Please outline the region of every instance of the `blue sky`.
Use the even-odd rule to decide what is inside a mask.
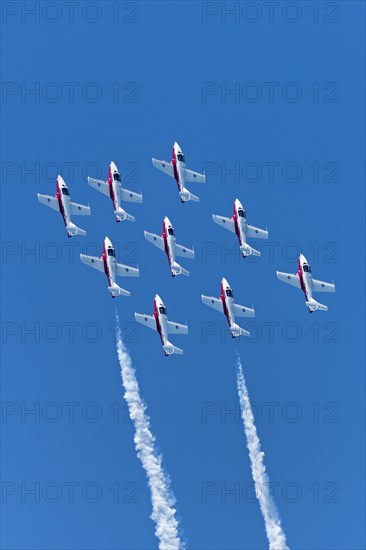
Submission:
[[[239,347],[276,502],[291,549],[364,549],[364,259],[364,4],[357,2],[283,4],[271,16],[264,2],[238,3],[240,12],[225,15],[229,2],[107,2],[76,5],[73,18],[63,3],[43,8],[34,18],[20,2],[3,3],[2,48],[3,81],[2,200],[2,489],[2,547],[8,549],[156,549],[147,481],[133,446],[133,430],[123,398],[113,334],[114,307],[117,303],[125,338],[173,488],[187,546],[194,550],[267,548],[262,516],[252,492],[250,467],[243,428],[237,413],[234,348]],[[139,265],[141,278],[120,281],[132,296],[111,301],[104,276],[85,267],[79,260],[79,252],[100,253],[106,234],[118,248],[120,261]],[[249,223],[269,229],[270,238],[259,261],[239,259],[234,236],[212,223],[212,212],[230,216],[237,196],[246,207]],[[200,293],[217,296],[223,275],[232,284],[238,302],[256,308],[251,340],[235,342],[226,334],[225,318],[201,304]],[[301,293],[277,281],[275,271],[296,271],[296,254],[301,250],[308,259],[317,278],[337,283],[336,294],[315,296],[330,309],[309,316]],[[127,188],[143,192],[145,202],[126,206],[137,222],[115,224],[111,202],[87,186],[86,175],[106,177],[111,159],[119,165]],[[161,294],[172,320],[189,323],[190,335],[172,340],[184,350],[184,356],[164,357],[157,334],[134,325],[134,311],[152,313],[154,294]],[[58,170],[69,185],[72,199],[92,206],[92,216],[74,220],[88,235],[67,240],[61,217],[37,203],[36,192],[53,194]],[[207,185],[189,185],[202,202],[181,205],[174,180],[153,169],[150,157],[169,160],[174,140],[183,147],[189,169],[208,171]],[[196,261],[181,262],[191,273],[190,278],[171,278],[165,256],[143,239],[143,230],[159,233],[166,214],[175,226],[178,243],[196,247]]]

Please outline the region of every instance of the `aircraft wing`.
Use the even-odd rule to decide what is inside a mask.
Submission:
[[[88,182],[90,186],[108,196],[110,196],[109,184],[107,182],[89,177],[88,178]]]
[[[175,252],[176,256],[185,257],[192,259],[194,259],[195,255],[194,250],[189,249],[178,244],[175,244]]]
[[[168,174],[169,176],[174,177],[174,171],[173,166],[170,162],[162,161],[153,158],[152,161],[154,167]]]
[[[89,206],[85,206],[77,203],[72,202],[70,203],[71,213],[73,215],[89,215],[91,214],[91,210]]]
[[[170,321],[167,321],[167,325],[168,333],[171,334],[171,333],[176,334],[188,334],[188,326]]]
[[[234,304],[234,311],[235,317],[254,317],[255,315],[255,310],[251,308],[237,304]]]
[[[268,239],[268,231],[266,230],[260,229],[255,227],[248,224],[247,223],[247,228],[246,233],[248,237],[255,238]]]
[[[165,246],[163,238],[155,234],[150,233],[146,231],[145,230],[144,235],[146,240],[147,240],[159,248],[160,250],[165,251]]]
[[[49,195],[37,194],[38,199],[40,203],[49,207],[59,212],[60,212],[59,206],[58,199]]]
[[[123,264],[117,263],[116,264],[116,275],[122,277],[128,276],[131,277],[138,277],[139,275],[139,270],[138,268],[134,268]]]
[[[154,316],[150,315],[141,314],[135,313],[135,317],[136,321],[142,324],[147,327],[156,331],[157,329],[156,321]]]
[[[232,219],[225,217],[217,215],[213,215],[212,217],[214,222],[218,224],[234,233],[235,233],[235,227],[234,222]]]
[[[291,274],[277,271],[277,275],[278,279],[282,281],[292,285],[300,289],[301,287],[299,276],[296,274]]]
[[[312,279],[312,290],[315,292],[335,292],[335,285],[330,283],[324,282],[314,279]]]
[[[123,188],[120,188],[120,195],[121,201],[140,203],[144,202],[143,201],[143,197],[142,194],[139,194]]]
[[[203,295],[201,297],[204,304],[213,308],[223,313],[223,307],[221,299],[218,299],[216,298]]]
[[[102,259],[97,257],[80,254],[80,258],[83,263],[98,270],[102,272],[104,272],[104,264]]]
[[[187,182],[192,182],[205,183],[206,181],[206,176],[197,172],[191,171],[193,170],[186,169],[185,172],[185,177]]]

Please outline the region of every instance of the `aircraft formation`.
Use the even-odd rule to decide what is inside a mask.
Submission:
[[[116,277],[139,277],[139,269],[119,263],[116,258],[116,252],[110,239],[106,236],[104,240],[102,257],[97,257],[80,254],[81,261],[88,266],[105,273],[108,281],[108,290],[113,298],[120,296],[130,296],[130,292],[120,287],[116,281]],[[111,199],[116,222],[127,221],[135,221],[135,217],[124,210],[121,203],[128,202],[142,203],[143,195],[133,192],[123,187],[120,173],[113,160],[109,166],[108,180],[104,181],[88,177],[88,184]],[[313,278],[311,268],[304,255],[300,254],[298,261],[298,272],[293,274],[276,271],[278,279],[302,290],[305,297],[305,303],[310,313],[318,310],[327,311],[329,307],[316,301],[313,297],[313,292],[335,292],[335,284],[321,281]],[[76,226],[72,221],[72,216],[92,214],[90,207],[71,201],[68,186],[59,174],[56,180],[56,196],[37,194],[40,203],[61,213],[68,237],[77,235],[86,236],[86,231]],[[183,354],[183,350],[173,345],[168,339],[169,334],[188,334],[188,326],[168,320],[166,307],[160,296],[155,295],[152,315],[135,313],[136,321],[149,328],[158,332],[165,355]],[[247,243],[248,239],[268,239],[268,231],[248,224],[245,210],[240,200],[236,199],[234,203],[233,214],[231,218],[213,214],[213,221],[237,235],[243,259],[249,255],[260,256],[260,252]],[[172,150],[172,158],[170,162],[152,159],[153,166],[174,178],[177,184],[181,203],[192,201],[199,202],[199,197],[193,194],[187,189],[186,182],[206,183],[206,175],[186,169],[184,154],[176,141]],[[202,295],[202,302],[225,315],[233,338],[251,335],[236,323],[236,317],[255,317],[255,309],[235,303],[233,290],[227,280],[222,278],[219,298]],[[166,254],[172,277],[180,275],[189,276],[189,272],[176,261],[177,257],[191,259],[195,258],[194,250],[176,243],[175,229],[168,217],[164,217],[161,236],[145,231],[144,238]]]

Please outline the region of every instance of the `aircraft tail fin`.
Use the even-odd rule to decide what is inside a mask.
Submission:
[[[114,283],[110,286],[108,286],[108,290],[111,294],[113,299],[114,298],[118,296],[130,296],[130,292],[121,288],[120,286],[115,283]]]
[[[86,236],[86,231],[76,226],[74,223],[70,222],[69,222],[66,227],[67,232],[69,237],[71,237],[77,235]]]
[[[168,341],[167,341],[165,345],[163,346],[164,352],[166,356],[174,354],[183,354],[183,350],[182,349],[175,346]]]
[[[308,308],[310,313],[311,313],[317,310],[326,311],[328,311],[328,306],[327,306],[316,301],[315,299],[311,298],[310,300],[306,301],[306,304]]]
[[[126,221],[124,220],[131,221],[135,221],[135,217],[126,212],[125,210],[120,207],[114,211],[115,214],[117,222]]]
[[[257,257],[261,256],[261,252],[255,249],[248,244],[249,243],[244,243],[240,248],[242,252],[243,257],[250,256],[248,255],[259,256]]]
[[[231,333],[234,338],[240,336],[250,336],[250,332],[247,331],[234,322],[230,327]]]
[[[199,197],[191,193],[188,189],[184,189],[184,190],[179,192],[181,198],[181,202],[185,202],[190,201],[199,202]]]
[[[190,275],[189,271],[185,269],[176,262],[174,262],[173,264],[172,262],[171,268],[173,276],[182,275],[188,276]]]

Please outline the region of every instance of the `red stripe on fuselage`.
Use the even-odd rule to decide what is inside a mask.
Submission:
[[[238,224],[238,218],[235,203],[234,204],[234,211],[233,218],[232,218],[234,222],[235,232],[237,235],[239,242],[240,246],[242,245],[240,232]]]
[[[303,273],[301,263],[299,258],[298,263],[298,274],[300,281],[301,288],[304,294],[307,301],[308,301],[308,295],[306,289],[306,288],[303,277]]]
[[[107,261],[107,252],[104,243],[103,247],[103,251],[102,258],[104,266],[104,270],[107,277],[109,286],[111,286],[111,279]]]
[[[164,245],[166,256],[167,254],[168,262],[171,269],[171,264],[170,251],[167,238],[167,230],[165,224],[165,222],[163,222],[163,232],[162,237],[164,241]]]
[[[177,160],[174,148],[173,146],[172,155],[172,162],[174,174],[174,177],[177,183],[178,189],[180,192],[181,190],[181,185],[177,168]]]
[[[66,214],[63,205],[61,195],[61,191],[58,180],[56,180],[56,197],[58,200],[59,205],[59,209],[64,221],[65,226],[67,226]]]
[[[117,210],[116,198],[115,197],[113,186],[113,176],[112,171],[110,165],[109,167],[109,175],[108,180],[110,197],[112,201],[114,209],[115,210]]]
[[[157,307],[156,300],[154,300],[154,315],[156,322],[157,330],[159,334],[161,341],[162,345],[164,346],[165,344],[163,336],[162,330],[159,319],[159,315]]]
[[[231,328],[231,321],[229,313],[226,302],[225,295],[225,290],[223,286],[223,283],[221,283],[221,301],[222,299],[224,313],[226,317],[230,328]]]

